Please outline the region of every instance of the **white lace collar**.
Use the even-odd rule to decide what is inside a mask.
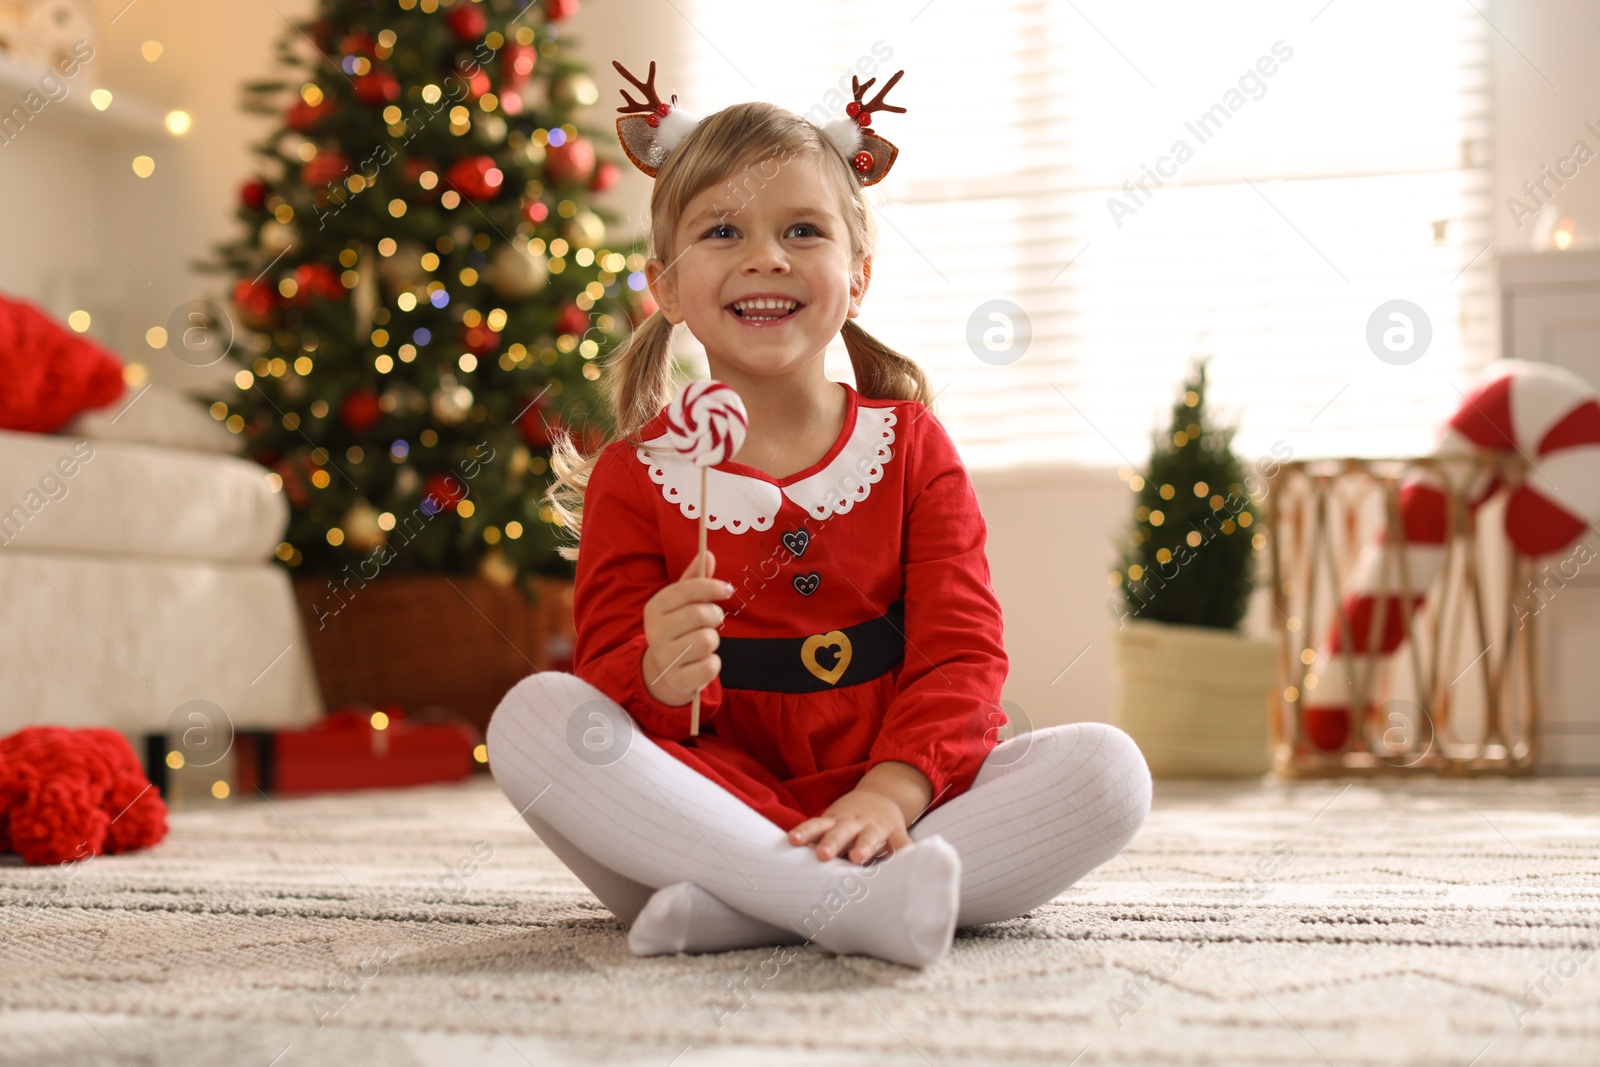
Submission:
[[[788,484],[707,467],[707,490],[715,513],[707,515],[707,527],[737,533],[770,529],[785,496],[817,520],[850,511],[855,503],[866,499],[892,459],[897,417],[893,408],[869,406],[857,400],[854,428],[841,451],[821,470]],[[684,517],[698,522],[700,515],[700,468],[669,449],[665,433],[635,448],[636,455],[668,502],[677,504]]]

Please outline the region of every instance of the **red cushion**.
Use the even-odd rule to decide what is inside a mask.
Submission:
[[[116,355],[92,341],[66,329],[33,304],[0,296],[0,429],[52,433],[86,410],[103,407],[119,398],[124,391],[122,362]]]

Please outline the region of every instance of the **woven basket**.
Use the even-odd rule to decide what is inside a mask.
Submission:
[[[1277,643],[1212,628],[1133,620],[1115,632],[1115,662],[1120,684],[1117,724],[1137,742],[1154,777],[1236,778],[1261,776],[1271,768],[1269,715],[1276,682]]]
[[[508,689],[537,670],[571,670],[573,625],[571,580],[536,576],[533,581],[537,602],[530,605],[516,589],[473,576],[451,575],[384,575],[358,588],[353,582],[343,602],[329,590],[326,577],[297,579],[295,587],[325,706],[330,710],[348,706],[399,704],[410,718],[457,715],[482,730]]]

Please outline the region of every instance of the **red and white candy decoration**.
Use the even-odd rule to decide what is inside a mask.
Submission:
[[[1482,380],[1446,425],[1432,454],[1439,457],[1468,456],[1478,449],[1523,455],[1534,467],[1508,498],[1504,523],[1508,542],[1522,556],[1537,557],[1563,551],[1600,520],[1600,395],[1580,377],[1553,364],[1504,360],[1491,364]],[[1438,474],[1419,470],[1403,480],[1398,493],[1407,589],[1383,582],[1384,533],[1364,549],[1344,590],[1342,613],[1350,620],[1351,648],[1344,648],[1342,629],[1335,618],[1325,647],[1329,656],[1368,653],[1374,626],[1381,627],[1383,657],[1393,656],[1405,638],[1408,618],[1422,602],[1445,562],[1449,520],[1446,487]],[[1320,676],[1314,699],[1301,709],[1305,732],[1317,750],[1338,751],[1348,736],[1350,685],[1337,670]],[[1466,489],[1467,506],[1475,510],[1499,488],[1498,478],[1488,477]],[[1389,588],[1380,605],[1377,590]]]
[[[732,459],[744,442],[748,426],[747,412],[737,392],[724,383],[714,380],[697,380],[687,384],[666,410],[666,424],[668,442],[672,450],[701,467],[714,466]]]
[[[696,380],[688,383],[668,407],[665,414],[667,447],[701,468],[699,533],[700,577],[706,577],[705,568],[708,505],[707,500],[707,469],[733,459],[744,443],[748,426],[747,410],[734,388],[715,380]],[[699,712],[699,694],[697,690],[693,699],[690,736],[698,736]]]

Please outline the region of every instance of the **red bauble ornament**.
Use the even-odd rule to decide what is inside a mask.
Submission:
[[[545,0],[545,12],[547,19],[554,21],[565,19],[575,15],[578,9],[578,0]]]
[[[558,314],[555,325],[558,333],[567,334],[581,334],[586,331],[589,325],[589,316],[574,304],[567,303]]]
[[[499,349],[500,335],[485,325],[479,324],[464,329],[462,337],[463,348],[480,357],[492,354]]]
[[[427,202],[438,196],[440,192],[438,180],[439,167],[434,161],[423,159],[408,159],[402,166],[402,177],[407,186],[416,191],[412,195],[412,199]],[[432,189],[423,189],[421,185],[421,176],[430,171],[435,174],[435,182]]]
[[[518,420],[518,429],[525,443],[531,448],[544,450],[550,447],[555,432],[564,426],[559,414],[546,415],[548,401],[542,396],[533,402]]]
[[[393,74],[385,70],[373,70],[354,79],[354,91],[358,99],[369,105],[379,105],[392,102],[400,96],[400,84]]]
[[[232,299],[241,319],[248,328],[259,331],[270,330],[276,323],[277,293],[269,284],[242,279],[234,287]]]
[[[337,151],[321,151],[302,167],[301,175],[306,184],[315,187],[324,186],[341,182],[350,172],[350,162]]]
[[[503,182],[503,175],[492,158],[486,155],[466,157],[452,165],[446,175],[446,181],[468,199],[476,201],[485,201],[493,198],[499,191]]]
[[[500,54],[502,75],[508,84],[514,87],[520,87],[528,81],[535,69],[537,52],[532,46],[513,41],[503,47]]]
[[[265,200],[270,190],[265,181],[259,178],[253,178],[242,184],[239,191],[240,202],[245,207],[251,210],[262,210]]]
[[[460,478],[453,474],[435,473],[428,478],[424,487],[424,499],[430,498],[441,508],[455,510],[457,503],[466,497],[466,487]]]
[[[601,161],[598,165],[594,175],[589,184],[588,188],[594,192],[603,192],[615,185],[619,179],[620,171],[617,165],[610,161]]]
[[[275,463],[272,468],[280,477],[283,489],[291,505],[296,508],[306,508],[310,503],[309,487],[302,475],[300,467],[291,459],[285,458]]]
[[[343,300],[348,293],[340,280],[339,273],[325,263],[305,263],[295,269],[294,276],[298,286],[295,301],[303,306],[307,305],[313,296],[330,300]]]
[[[357,56],[362,56],[370,59],[374,57],[375,40],[364,32],[356,32],[348,35],[341,41],[339,50],[342,55]]]
[[[845,108],[847,115],[852,118],[858,118],[863,106],[859,101],[851,101]]]
[[[335,109],[333,103],[326,97],[315,106],[301,99],[288,109],[285,115],[285,124],[290,128],[299,132],[306,132],[312,130],[328,115]]]
[[[483,38],[488,28],[488,20],[482,9],[478,4],[467,2],[459,2],[445,14],[445,21],[457,38],[464,43],[473,43]]]
[[[574,138],[559,146],[551,146],[546,149],[545,168],[547,176],[553,181],[560,184],[572,184],[588,182],[594,172],[596,160],[594,149],[588,141],[581,138]]]
[[[372,389],[363,387],[355,390],[346,395],[340,406],[340,417],[344,424],[355,433],[364,433],[372,429],[381,421],[383,414],[377,393]]]

